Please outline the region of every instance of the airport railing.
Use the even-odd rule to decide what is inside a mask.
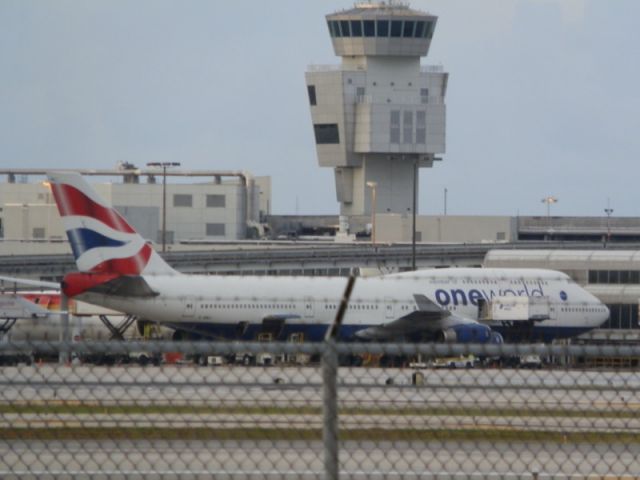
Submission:
[[[0,342],[0,478],[60,478],[96,476],[100,478],[350,478],[414,478],[587,479],[640,478],[640,346],[402,344],[145,342],[85,343]]]

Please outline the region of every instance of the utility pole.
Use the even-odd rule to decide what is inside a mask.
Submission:
[[[365,184],[371,188],[371,197],[372,195],[371,204],[372,230],[371,235],[371,244],[375,246],[376,238],[375,239],[376,231],[376,194],[377,182],[373,181],[369,181]]]
[[[182,165],[178,162],[151,162],[147,163],[147,167],[158,167],[162,168],[163,181],[162,196],[162,205],[163,203],[162,212],[162,253],[165,253],[166,249],[166,210],[167,212],[166,203],[166,172],[168,167],[178,167]]]

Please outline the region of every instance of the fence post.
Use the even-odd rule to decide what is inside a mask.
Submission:
[[[338,428],[337,395],[337,377],[338,357],[335,340],[329,338],[325,343],[325,348],[322,359],[323,395],[323,434],[324,456],[324,464],[325,480],[337,480],[339,476]]]
[[[65,364],[71,361],[69,348],[70,348],[71,337],[69,321],[69,304],[67,296],[61,291],[60,296],[61,302],[60,306],[61,314],[61,322],[60,339],[63,345],[59,353],[59,364]]]

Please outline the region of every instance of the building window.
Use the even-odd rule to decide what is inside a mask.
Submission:
[[[604,284],[640,284],[640,271],[636,270],[610,270],[588,270],[588,279],[589,283]]]
[[[206,236],[225,236],[225,224],[221,223],[207,223],[206,226]]]
[[[34,227],[32,231],[32,238],[35,239],[44,239],[45,237],[45,228],[41,227]]]
[[[380,37],[388,37],[389,33],[389,21],[387,20],[378,20],[377,23],[377,36]]]
[[[167,230],[165,233],[165,243],[168,244],[173,244],[174,242],[175,232],[173,231]],[[158,230],[156,236],[156,243],[161,244],[162,242],[162,230]]]
[[[206,207],[219,208],[226,206],[226,196],[221,194],[206,194]]]
[[[391,37],[395,37],[396,38],[401,37],[402,31],[402,21],[392,21],[391,24]]]
[[[390,113],[390,143],[395,144],[400,144],[400,110],[392,110]]]
[[[343,37],[349,37],[352,35],[350,34],[349,21],[347,20],[341,20],[340,23],[341,32]]]
[[[411,21],[405,21],[404,24],[403,33],[403,37],[408,38],[412,38],[414,33],[414,28],[415,22]]]
[[[316,144],[339,144],[339,132],[337,124],[315,124],[314,129]]]
[[[432,39],[435,25],[435,22],[427,22],[427,25],[425,29],[424,36],[426,38]]]
[[[426,111],[416,111],[416,144],[426,144]]]
[[[339,23],[336,21],[330,21],[329,24],[330,31],[332,31],[334,36],[337,38],[341,38],[341,33]]]
[[[365,20],[363,21],[364,31],[364,36],[367,37],[374,37],[375,35],[375,21],[371,20]]]
[[[191,207],[193,206],[192,195],[188,194],[174,194],[173,197],[173,206],[176,207]]]
[[[357,87],[356,90],[356,98],[358,103],[364,103],[365,99],[365,87]]]
[[[409,144],[413,143],[413,111],[403,111],[403,144]]]
[[[352,37],[361,37],[362,35],[362,25],[361,21],[357,20],[353,20],[349,23],[351,23],[351,33]]]
[[[423,21],[417,21],[415,30],[414,35],[415,38],[422,38],[424,34],[425,26],[425,22]]]
[[[308,85],[308,93],[310,105],[315,106],[317,103],[315,86],[313,85]]]
[[[606,306],[610,309],[610,317],[608,321],[603,324],[600,328],[607,329],[639,329],[640,327],[638,320],[638,304],[610,304]]]
[[[426,104],[428,103],[429,93],[429,89],[427,88],[421,88],[420,91],[421,102],[422,104]]]

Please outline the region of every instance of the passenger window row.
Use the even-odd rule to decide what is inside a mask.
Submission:
[[[432,38],[435,24],[435,22],[429,21],[399,20],[329,20],[328,25],[331,36],[337,38],[347,37],[410,38]]]

